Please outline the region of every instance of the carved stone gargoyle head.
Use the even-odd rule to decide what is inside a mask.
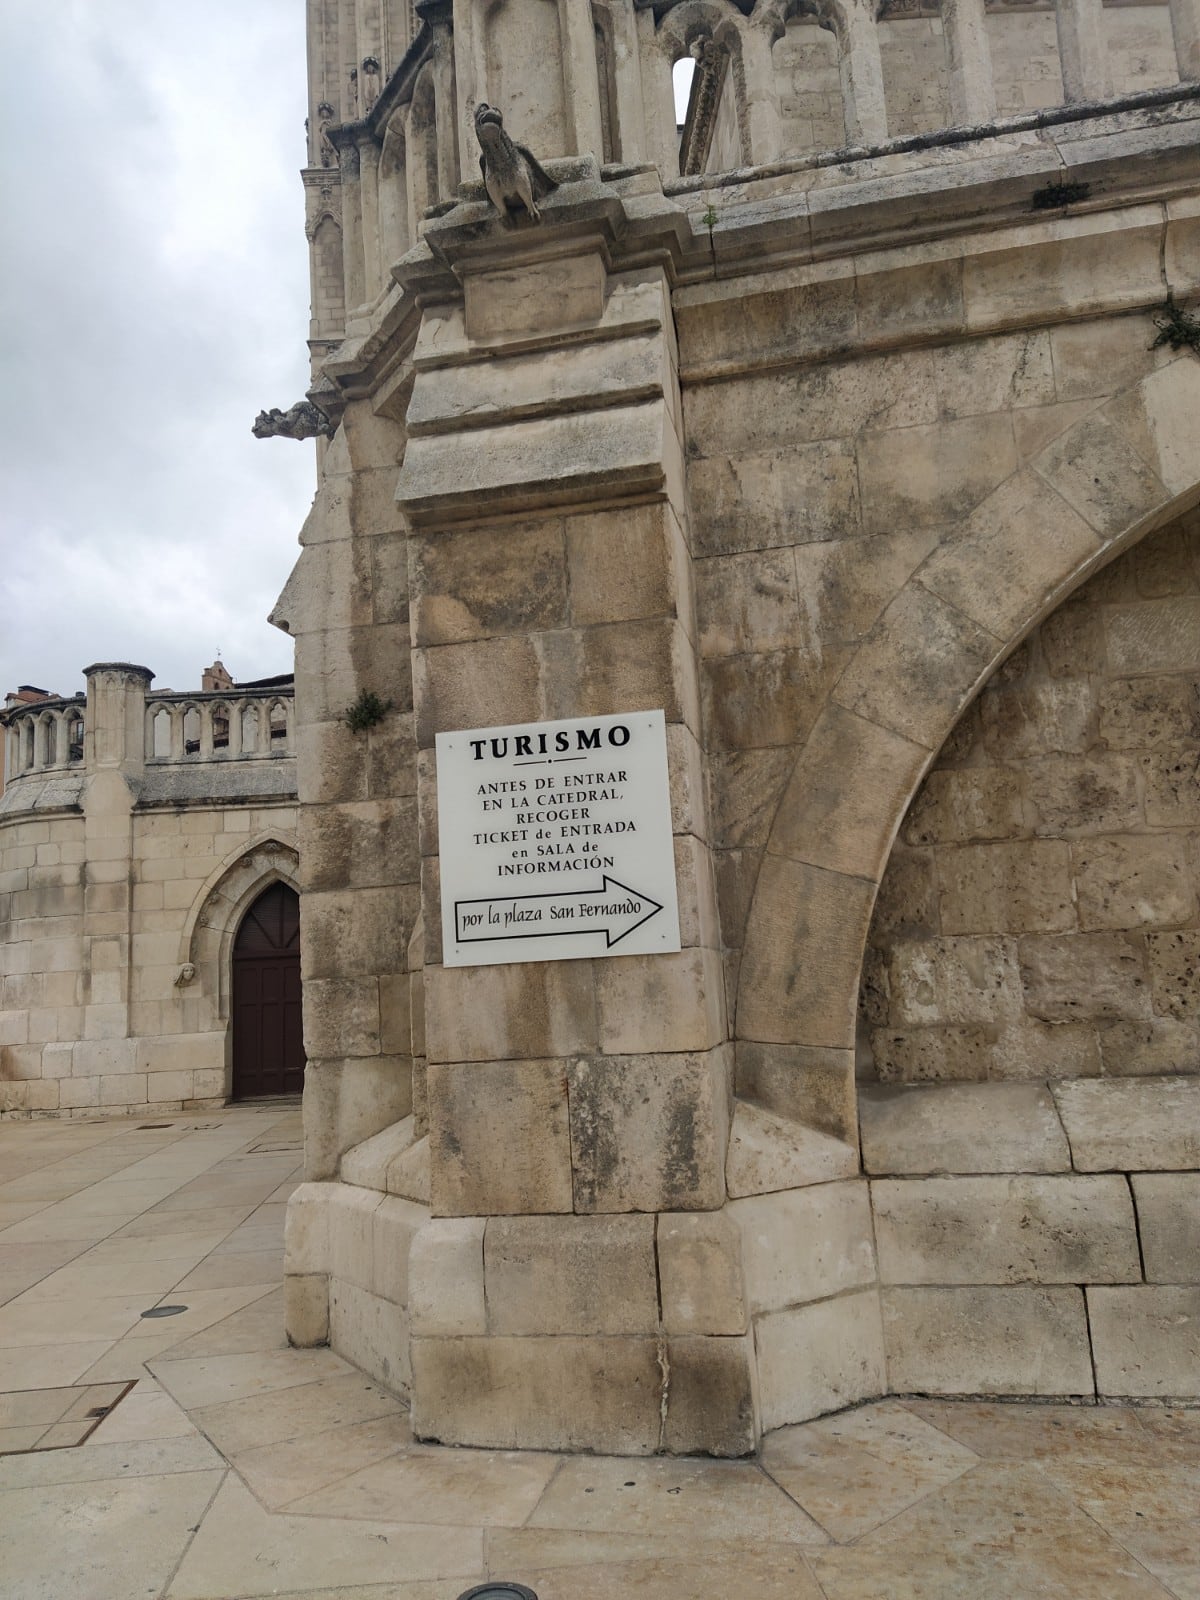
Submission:
[[[475,109],[474,126],[481,149],[481,172],[487,195],[503,219],[512,220],[518,211],[523,211],[534,223],[541,220],[537,201],[557,188],[557,184],[544,170],[526,146],[515,143],[505,131],[501,112],[486,103],[480,103]]]

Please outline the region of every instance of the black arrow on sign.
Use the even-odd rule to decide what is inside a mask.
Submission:
[[[605,874],[600,890],[563,891],[529,896],[496,896],[455,902],[456,941],[460,943],[604,933],[607,948],[611,948],[663,910],[663,906],[646,895],[634,890]],[[520,921],[508,925],[510,932],[489,932],[484,930],[495,925],[480,920],[479,931],[463,932],[463,915],[472,907],[490,908],[495,906],[533,909],[536,903],[550,901],[561,902],[582,899],[599,900],[614,892],[632,897],[640,904],[633,910],[607,908],[619,917],[634,918],[625,926],[605,920],[586,925],[566,926],[556,923],[550,926],[542,919],[527,925]],[[480,919],[488,914],[484,909]]]

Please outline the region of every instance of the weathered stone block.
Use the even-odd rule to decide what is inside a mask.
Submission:
[[[330,1057],[377,1055],[380,1049],[378,980],[374,975],[351,978],[308,978],[304,985],[304,1038],[306,1054],[310,1062]]]
[[[882,1289],[881,1297],[890,1389],[896,1393],[1050,1395],[1091,1395],[1094,1391],[1083,1291],[1074,1287],[1013,1287],[914,1287]]]
[[[707,656],[773,652],[793,645],[798,632],[798,611],[795,566],[790,549],[731,555],[695,563],[700,651]]]
[[[1075,1167],[1081,1171],[1164,1170],[1192,1169],[1200,1165],[1200,1078],[1177,1078],[1060,1081],[1051,1086],[1070,1143]]]
[[[1065,754],[1082,756],[1094,743],[1097,711],[1094,691],[1089,681],[1076,679],[1034,680],[1009,688],[997,678],[981,697],[980,708],[985,748],[999,761],[1012,762],[1032,757]],[[1061,792],[1082,771],[1079,766],[1063,763],[1046,767],[1037,792],[1048,812],[1057,807],[1055,814],[1065,810],[1071,794]]]
[[[828,693],[849,655],[848,647],[832,645],[823,653],[791,648],[761,654],[709,657],[702,664],[701,679],[706,721],[716,750],[739,750],[796,745],[808,737]]]
[[[341,983],[361,977],[369,979],[380,972],[402,970],[408,941],[420,910],[420,896],[415,881],[405,885],[382,888],[360,887],[337,891],[307,892],[304,899],[303,962],[305,982],[326,979]],[[338,1053],[352,1053],[343,1046]]]
[[[623,511],[620,515],[604,512],[572,516],[566,520],[566,545],[571,621],[578,626],[668,615],[678,608],[677,591],[679,576],[674,569],[664,507],[653,505]]]
[[[980,843],[986,841],[1012,839],[1025,831],[1022,799],[1024,787],[1020,771],[1008,768],[934,770],[926,778],[908,810],[901,829],[903,840],[911,846]]]
[[[411,713],[397,711],[367,731],[367,794],[373,799],[415,795],[417,786],[415,717]]]
[[[539,666],[533,639],[510,635],[420,650],[414,656],[414,688],[417,709],[416,732],[420,747],[431,747],[438,732],[470,727],[495,726],[534,721],[542,715],[539,693]]]
[[[934,876],[935,856],[928,850],[909,850],[898,844],[893,849],[877,896],[872,925],[873,936],[877,941],[886,937],[921,940],[934,936],[939,927]]]
[[[386,1192],[386,1173],[392,1161],[410,1147],[414,1138],[411,1116],[402,1119],[368,1138],[342,1155],[339,1171],[342,1181],[356,1186]]]
[[[851,1051],[798,1045],[764,1044],[740,1039],[736,1045],[736,1092],[740,1098],[759,1104],[780,1117],[793,1119],[826,1134],[852,1143],[855,1138],[856,1112],[853,1057]]]
[[[726,1458],[753,1454],[759,1438],[756,1399],[756,1367],[752,1337],[745,1335],[738,1337],[671,1337],[667,1342],[667,1406],[662,1443],[667,1452],[681,1455],[701,1453]]]
[[[1017,842],[971,845],[940,853],[937,870],[942,931],[947,934],[1058,932],[1074,928],[1076,919],[1069,847],[1064,841],[1030,840]]]
[[[999,640],[915,581],[908,583],[888,606],[842,676],[835,692],[837,702],[931,750],[938,747],[968,693],[1000,650]]]
[[[329,1219],[333,1186],[325,1183],[302,1183],[293,1191],[288,1203],[285,1219],[285,1260],[287,1273],[299,1275],[325,1275],[330,1270],[329,1243]]]
[[[748,924],[738,992],[738,1027],[743,1036],[769,1042],[802,1042],[811,1046],[851,1048],[854,1038],[857,983],[873,897],[872,886],[861,879],[769,855],[762,869]]]
[[[562,519],[554,518],[532,524],[447,532],[411,540],[413,639],[418,646],[450,644],[502,634],[519,634],[564,626],[567,621],[567,569]]]
[[[753,1196],[821,1184],[857,1173],[858,1167],[857,1146],[780,1116],[752,1103],[735,1098],[726,1167],[726,1186],[731,1197]]]
[[[1115,538],[1171,498],[1161,480],[1124,436],[1103,414],[1095,411],[1068,428],[1037,457],[1034,466],[1059,495],[1104,538]]]
[[[412,1239],[408,1262],[409,1314],[413,1335],[461,1336],[486,1334],[487,1328],[483,1257],[485,1217],[430,1218]]]
[[[341,1155],[411,1112],[411,1059],[379,1055],[346,1060],[309,1061],[306,1068],[303,1110],[305,1134],[305,1176],[312,1181],[334,1177]],[[197,1073],[197,1094],[202,1075]]]
[[[941,414],[952,417],[975,415],[1051,403],[1056,397],[1050,335],[1043,330],[972,339],[940,347],[932,369]]]
[[[1200,669],[1200,596],[1182,596],[1123,607],[1112,607],[1105,611],[1105,627],[1110,671],[1117,675],[1140,675],[1165,672],[1194,673]]]
[[[752,749],[725,756],[715,755],[709,763],[712,811],[713,843],[718,847],[762,845],[766,842],[787,780],[795,761],[794,753],[787,749]]]
[[[1167,836],[1111,836],[1073,843],[1071,851],[1079,908],[1080,926],[1085,929],[1129,929],[1149,925],[1173,925],[1188,921],[1195,913],[1196,897],[1184,838]],[[1151,966],[1152,982],[1154,969],[1152,952]]]
[[[1031,1015],[1050,1022],[1066,1022],[1080,1019],[1117,1020],[1150,1016],[1150,988],[1147,982],[1143,950],[1135,940],[1111,933],[1089,933],[1072,936],[1028,935],[1019,941],[1020,972],[1026,1007]]]
[[[667,617],[619,622],[579,629],[566,629],[540,635],[535,640],[541,689],[538,715],[547,719],[610,714],[615,707],[663,708],[668,722],[682,721],[694,730],[698,727],[699,696],[692,645],[678,618]]]
[[[921,583],[1002,639],[1010,639],[1037,610],[1045,595],[1065,571],[1078,565],[1099,548],[1100,540],[1086,519],[1068,510],[1059,494],[1026,468],[998,485],[942,543],[921,570]],[[1007,423],[1006,416],[988,419],[994,425]]]
[[[974,1025],[991,1023],[1015,1015],[1021,1010],[1015,940],[1003,938],[957,937],[894,945],[889,968],[893,1019],[906,1025]]]
[[[1150,1282],[1176,1284],[1200,1282],[1200,1172],[1180,1172],[1168,1174],[1135,1174],[1131,1179],[1139,1221],[1139,1229],[1145,1264],[1145,1277]]]
[[[288,1274],[284,1280],[284,1323],[289,1344],[297,1348],[311,1348],[327,1345],[329,1337],[329,1283],[326,1275],[300,1275]]]
[[[568,1069],[559,1061],[510,1060],[475,1064],[431,1065],[428,1070],[432,1210],[438,1216],[470,1216],[572,1211],[571,1134],[568,1127]]]
[[[1161,749],[1174,753],[1181,744],[1196,744],[1200,739],[1200,679],[1181,675],[1125,678],[1107,682],[1100,694],[1100,733],[1110,749]]]
[[[410,642],[408,624],[389,624],[331,630],[301,636],[297,641],[295,683],[296,703],[303,708],[304,722],[332,723],[342,718],[363,690],[371,690],[402,712],[412,708],[412,689],[409,659]]]
[[[1139,760],[1145,788],[1146,823],[1151,827],[1189,828],[1194,831],[1200,823],[1200,754],[1193,749],[1173,754],[1160,753],[1143,755]]]
[[[385,1195],[372,1217],[372,1263],[370,1287],[373,1293],[406,1308],[409,1302],[409,1258],[412,1241],[429,1220],[428,1208],[403,1198]]]
[[[793,552],[797,576],[797,593],[803,598],[802,635],[821,640],[858,641],[867,635],[881,613],[937,544],[941,529],[900,527],[886,534],[796,546]]]
[[[340,1354],[391,1390],[401,1394],[409,1392],[412,1379],[410,1360],[408,1319],[406,1309],[334,1275],[329,1281],[329,1342]]]
[[[1165,1397],[1195,1399],[1200,1396],[1200,1287],[1145,1285],[1137,1287],[1088,1289],[1088,1305],[1098,1393],[1106,1397]]]
[[[794,1423],[878,1396],[887,1388],[878,1291],[867,1290],[756,1318],[755,1331],[763,1431]]]
[[[708,1050],[723,1042],[727,1034],[720,957],[714,949],[692,948],[669,954],[598,961],[595,969],[596,1001],[599,1013],[599,1044],[606,1054],[617,1055]],[[590,1041],[570,1045],[568,1049],[588,1049]],[[573,962],[557,965],[575,967],[582,964]]]
[[[711,1052],[580,1059],[569,1064],[564,1082],[569,1085],[570,1153],[574,1168],[574,1209],[580,1212],[707,1210],[720,1206],[725,1197],[724,1170],[731,1086],[731,1051],[720,1049]],[[572,1210],[569,1188],[566,1205],[512,1208],[527,1210]]]
[[[556,327],[595,323],[601,317],[605,302],[606,273],[599,253],[591,252],[508,269],[471,273],[466,280],[466,329],[471,341],[484,342],[531,332],[541,325],[533,306],[549,303],[555,307]]]
[[[732,1335],[744,1333],[748,1325],[747,1303],[743,1285],[741,1237],[729,1209],[709,1212],[664,1214],[658,1221],[656,1244],[663,1328],[670,1334],[707,1335]]]
[[[1156,1017],[1144,1022],[1117,1023],[1104,1030],[1099,1040],[1104,1076],[1157,1076],[1200,1072],[1200,1027],[1198,1023],[1167,1017]]]
[[[1128,1188],[1122,1177],[1044,1176],[1023,1175],[878,1179],[870,1185],[881,1281],[888,1284],[973,1284],[1123,1282],[1137,1281],[1141,1275],[1135,1220]]]
[[[418,877],[417,823],[415,798],[407,797],[398,800],[304,806],[300,819],[300,849],[304,886],[307,890],[325,890],[415,883]]]
[[[1015,443],[1006,414],[945,421],[931,427],[864,434],[857,445],[863,496],[863,525],[867,533],[885,532],[897,525],[934,526],[961,522],[993,489],[1017,469]]]
[[[818,540],[854,538],[862,531],[858,476],[852,445],[847,440],[831,439],[817,443],[799,444],[782,453],[737,453],[689,462],[688,473],[697,555],[706,556],[803,544]]]
[[[430,1338],[413,1339],[413,1431],[417,1438],[499,1449],[587,1450],[604,1453],[640,1455],[653,1453],[659,1445],[662,1378],[655,1338]]]
[[[427,1054],[431,1062],[460,1062],[553,1057],[597,1048],[598,1028],[593,962],[577,961],[459,968],[427,967],[425,973]]]
[[[821,1184],[807,1189],[732,1200],[728,1213],[741,1230],[743,1265],[750,1308],[755,1315],[823,1299],[875,1282],[875,1258],[867,1184],[857,1181]]]
[[[872,1174],[911,1174],[1012,1172],[1058,1172],[1070,1169],[1070,1152],[1052,1096],[1043,1085],[1016,1083],[948,1084],[931,1087],[860,1086],[860,1120],[864,1168]]]
[[[653,1216],[494,1217],[488,1221],[484,1241],[484,1277],[489,1332],[495,1335],[579,1335],[654,1334],[659,1324]]]
[[[662,399],[648,403],[519,420],[504,426],[473,429],[466,435],[441,435],[409,440],[396,494],[411,523],[441,521],[486,505],[523,512],[567,504],[593,502],[598,483],[609,491],[640,495],[659,492],[665,480],[663,462],[673,422]]]
[[[926,749],[831,702],[825,706],[798,756],[771,833],[771,851],[832,870],[872,877],[878,873],[892,842],[895,816],[912,790],[927,757]],[[858,781],[847,786],[845,772],[855,771]]]
[[[1184,1020],[1195,1017],[1200,1009],[1200,930],[1182,930],[1175,932],[1150,935],[1146,940],[1155,1012]]]
[[[1053,677],[1077,678],[1105,672],[1102,615],[1098,607],[1089,603],[1086,588],[1082,596],[1063,604],[1042,623],[1040,633],[1042,655],[1047,669]],[[1102,733],[1107,718],[1114,716],[1109,704],[1109,691],[1119,685],[1106,685],[1100,689],[1100,716]],[[1119,742],[1108,741],[1111,747],[1119,747]]]
[[[378,1191],[359,1188],[345,1183],[330,1185],[328,1212],[329,1246],[329,1270],[339,1278],[369,1291],[373,1290],[374,1272],[373,1218],[384,1198]]]

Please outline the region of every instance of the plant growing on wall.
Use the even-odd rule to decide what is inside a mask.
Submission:
[[[378,724],[391,708],[393,702],[383,700],[372,691],[363,690],[355,701],[347,710],[342,719],[347,727],[353,732],[363,732]]]
[[[1167,344],[1173,351],[1188,349],[1200,355],[1200,317],[1175,305],[1173,295],[1169,294],[1163,308],[1152,315],[1152,321],[1158,333],[1149,348],[1155,349]]]

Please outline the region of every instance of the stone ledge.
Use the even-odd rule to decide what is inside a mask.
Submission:
[[[1124,1080],[1065,1080],[1052,1083],[1051,1088],[1070,1143],[1074,1166],[1079,1171],[1150,1171],[1200,1168],[1200,1078],[1165,1077]]]
[[[341,1158],[340,1171],[343,1183],[376,1190],[382,1193],[389,1192],[387,1180],[388,1171],[392,1164],[414,1144],[413,1118],[408,1116],[346,1151]]]
[[[1122,1176],[1054,1175],[1050,1176],[984,1176],[876,1179],[870,1184],[881,1280],[884,1284],[928,1285],[1038,1283],[1137,1283],[1142,1277],[1133,1207],[1128,1185]]]
[[[883,1176],[914,1176],[1024,1172],[1065,1172],[1071,1170],[1070,1150],[1053,1097],[1046,1085],[1030,1083],[954,1084],[928,1086],[860,1085],[859,1098],[863,1164],[869,1174]]]
[[[1126,1288],[1088,1288],[1087,1295],[1098,1390],[1104,1397],[1200,1398],[1200,1286],[1145,1285]]]
[[[1078,1287],[909,1287],[884,1289],[881,1294],[890,1391],[898,1394],[1093,1395],[1094,1388],[1083,1292]]]

